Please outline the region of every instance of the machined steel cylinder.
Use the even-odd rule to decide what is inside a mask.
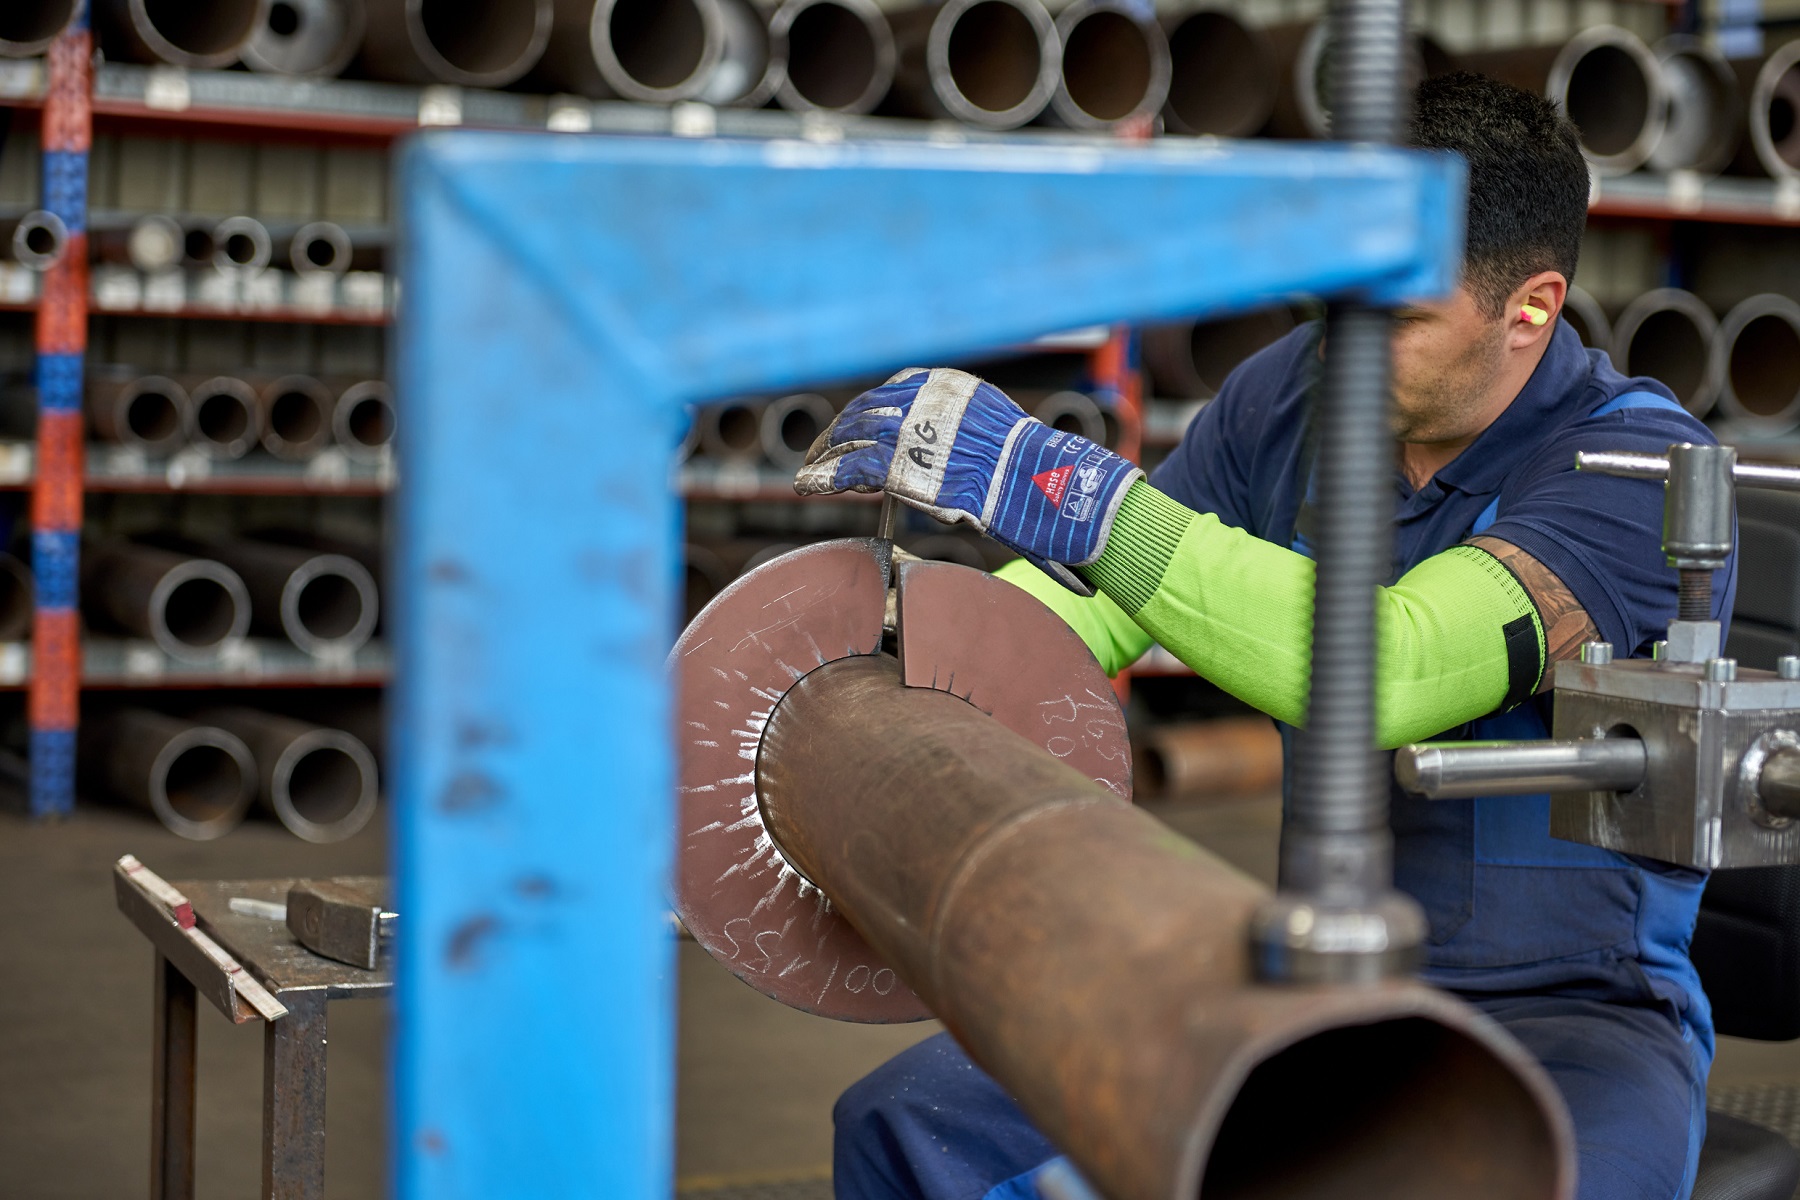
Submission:
[[[172,218],[159,214],[152,214],[137,219],[127,226],[89,230],[89,246],[96,259],[103,262],[124,264],[146,273],[163,271],[179,266],[185,254],[185,234],[180,224]]]
[[[119,800],[149,809],[168,830],[191,840],[213,840],[235,828],[247,813],[256,793],[256,764],[242,739],[215,725],[193,722],[146,709],[128,707],[83,726],[81,761],[104,791]]]
[[[150,455],[167,455],[186,443],[193,427],[193,407],[188,391],[174,380],[156,374],[139,374],[128,368],[103,368],[90,372],[86,384],[86,407],[92,428],[99,439],[137,448]]]
[[[0,554],[0,642],[16,642],[29,639],[32,630],[35,587],[34,577],[28,565],[13,554]]]
[[[1716,371],[1719,385],[1718,402],[1722,412],[1740,424],[1770,434],[1787,432],[1800,426],[1800,304],[1781,294],[1764,294],[1748,298],[1733,308],[1721,322],[1717,336]]]
[[[539,62],[549,40],[552,22],[552,0],[366,0],[366,28],[360,55],[361,67],[373,77],[401,82],[496,88],[518,81]]]
[[[1722,171],[1735,158],[1745,127],[1745,109],[1737,78],[1729,63],[1700,39],[1687,35],[1672,35],[1657,42],[1652,51],[1659,63],[1668,100],[1667,121],[1662,135],[1649,157],[1648,166],[1657,171],[1687,170],[1709,175]]]
[[[235,64],[249,40],[266,21],[271,0],[94,0],[93,16],[101,47],[111,58],[200,69],[221,69]]]
[[[0,221],[0,246],[12,261],[32,271],[45,272],[61,258],[68,241],[67,227],[61,219],[47,210],[34,210],[19,217]]]
[[[351,384],[340,393],[332,410],[331,429],[333,442],[352,457],[363,460],[378,459],[390,452],[395,434],[396,418],[392,389],[382,380],[363,380]]]
[[[0,11],[0,57],[35,57],[43,54],[54,40],[74,18],[78,5],[76,0],[9,0],[4,11]]]
[[[1171,62],[1170,86],[1163,112],[1167,129],[1175,133],[1247,138],[1264,128],[1274,109],[1279,82],[1279,65],[1267,36],[1224,9],[1199,9],[1169,14],[1163,18]]]
[[[364,0],[271,0],[266,16],[245,45],[242,54],[244,64],[259,72],[301,76],[332,77],[343,71],[353,59],[364,36]]]
[[[1061,44],[1060,74],[1048,114],[1055,122],[1077,130],[1110,130],[1131,121],[1146,122],[1162,110],[1170,89],[1171,61],[1167,38],[1149,11],[1129,0],[1077,0],[1057,14],[1056,26]]]
[[[303,461],[314,457],[331,442],[333,412],[336,399],[330,390],[313,376],[295,374],[278,377],[260,388],[259,400],[262,413],[261,440],[265,449],[275,457],[290,461]]]
[[[283,636],[300,649],[314,656],[346,655],[365,644],[371,638],[379,617],[379,594],[374,576],[363,564],[350,556],[250,538],[235,538],[204,543],[204,554],[228,567],[242,579],[251,602],[251,630],[271,636]]]
[[[1336,989],[1254,984],[1245,926],[1267,893],[1258,885],[951,694],[902,685],[893,659],[865,654],[825,664],[796,682],[771,710],[756,759],[757,801],[774,852],[823,894],[1103,1193],[1121,1200],[1436,1195],[1449,1185],[1459,1197],[1566,1197],[1574,1174],[1566,1117],[1553,1086],[1524,1049],[1457,1000],[1409,981]]]
[[[1242,717],[1197,721],[1182,721],[1155,726],[1145,737],[1135,756],[1135,775],[1141,795],[1166,797],[1187,795],[1212,797],[1270,790],[1280,786],[1283,773],[1281,738],[1272,723],[1265,717]]]
[[[1404,790],[1433,799],[1515,795],[1561,791],[1631,791],[1642,784],[1647,767],[1646,744],[1634,737],[1570,741],[1541,741],[1493,744],[1419,744],[1400,748],[1395,757],[1395,778]]]
[[[711,459],[728,462],[754,462],[762,455],[762,422],[765,405],[759,402],[743,401],[729,401],[701,408],[696,414],[695,421],[699,432],[698,446],[701,453]]]
[[[376,761],[365,744],[347,732],[247,708],[234,707],[208,711],[203,718],[239,737],[252,753],[256,765],[255,794],[261,805],[295,835],[311,843],[340,842],[361,830],[374,814],[378,802],[379,782]]]
[[[1039,0],[947,0],[943,4],[892,13],[890,17],[899,56],[889,107],[900,115],[956,120],[982,128],[1004,130],[1024,125],[1044,112],[1056,90],[1060,76],[1061,46],[1056,24]]]
[[[243,380],[228,375],[189,379],[188,386],[192,412],[190,440],[193,445],[215,460],[234,460],[242,457],[257,446],[262,436],[263,410],[255,389]]]
[[[1748,122],[1749,139],[1757,160],[1768,175],[1776,179],[1800,179],[1800,41],[1790,41],[1773,51],[1756,72],[1749,85]]]
[[[1592,295],[1583,288],[1571,285],[1567,290],[1561,316],[1573,329],[1584,345],[1590,348],[1610,351],[1613,343],[1613,329],[1604,309]]]
[[[1579,131],[1582,151],[1597,172],[1604,174],[1625,174],[1646,164],[1662,140],[1669,111],[1668,92],[1657,56],[1635,34],[1614,25],[1588,27],[1565,43],[1479,52],[1461,56],[1465,68],[1547,96],[1566,112]]]
[[[245,216],[232,216],[219,221],[211,232],[211,261],[214,268],[222,272],[246,276],[258,274],[270,265],[273,253],[273,243],[267,228],[261,221]]]
[[[1294,329],[1293,312],[1284,305],[1215,319],[1177,322],[1149,327],[1143,334],[1143,358],[1158,397],[1173,399],[1209,399],[1215,395],[1233,368],[1252,355]]]
[[[83,567],[87,610],[127,632],[152,640],[167,655],[185,659],[206,658],[249,632],[252,602],[242,579],[222,563],[178,551],[124,541],[97,544],[89,550]]]
[[[1713,349],[1718,335],[1718,320],[1708,306],[1692,293],[1667,287],[1643,294],[1626,307],[1615,323],[1611,358],[1627,375],[1647,375],[1667,385],[1684,408],[1697,417],[1704,417],[1713,407],[1718,394],[1717,372],[1713,366]]]
[[[770,19],[769,34],[775,66],[775,99],[785,109],[802,112],[819,111],[859,114],[870,112],[886,96],[893,81],[897,58],[895,42],[885,14],[872,0],[785,0]]]
[[[836,411],[825,397],[812,393],[797,393],[774,400],[763,410],[760,426],[760,444],[763,454],[772,465],[785,470],[797,469],[802,464],[809,449],[836,417]]]

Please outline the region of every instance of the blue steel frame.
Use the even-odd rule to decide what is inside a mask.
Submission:
[[[394,1146],[395,1194],[410,1200],[546,1197],[664,1200],[672,1193],[673,961],[664,890],[674,852],[669,692],[662,663],[675,634],[681,515],[670,466],[689,403],[952,359],[1056,329],[1238,309],[1301,291],[1387,302],[1448,293],[1460,263],[1463,166],[1452,158],[1395,150],[1160,143],[1133,147],[1041,142],[978,145],[700,141],[445,132],[414,139],[397,168],[404,237],[396,370],[408,422],[397,506],[394,868],[407,927],[399,949]]]

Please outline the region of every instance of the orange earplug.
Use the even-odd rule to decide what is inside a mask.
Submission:
[[[1529,323],[1534,326],[1543,326],[1548,320],[1548,315],[1545,311],[1527,303],[1520,308],[1520,319]]]

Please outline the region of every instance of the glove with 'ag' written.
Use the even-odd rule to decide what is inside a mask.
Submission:
[[[1085,596],[1094,593],[1070,568],[1095,562],[1104,548],[1113,519],[1128,487],[1144,473],[1134,464],[1091,441],[1034,420],[1000,390],[959,370],[910,368],[850,403],[812,447],[794,483],[801,495],[882,491],[947,523],[966,523],[1013,549],[1073,591]]]

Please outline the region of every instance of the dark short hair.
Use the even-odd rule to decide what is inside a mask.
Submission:
[[[1575,126],[1548,99],[1480,75],[1456,72],[1423,81],[1416,91],[1411,143],[1418,147],[1459,152],[1469,163],[1469,187],[1464,282],[1486,316],[1499,317],[1510,293],[1532,274],[1551,269],[1573,280],[1586,220],[1590,182]]]

